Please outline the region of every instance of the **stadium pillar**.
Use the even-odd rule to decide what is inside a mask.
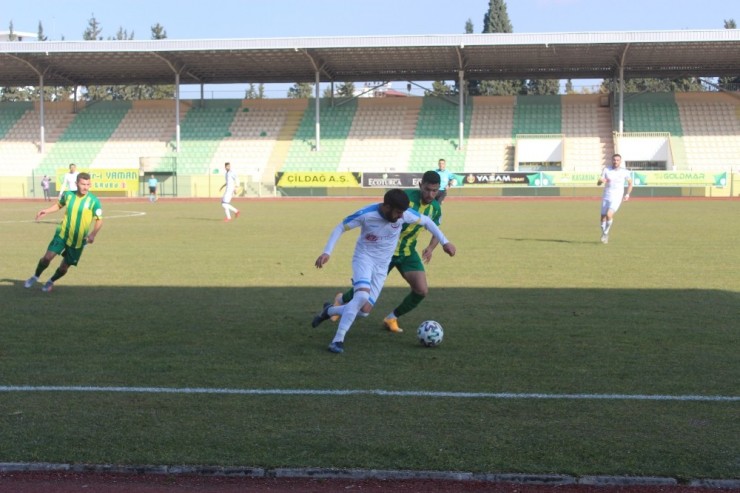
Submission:
[[[619,130],[620,136],[624,131],[624,115],[623,111],[624,107],[624,67],[626,59],[627,51],[629,47],[629,43],[625,47],[619,62],[619,126]]]
[[[45,126],[44,103],[44,81],[43,74],[40,74],[39,77],[40,94],[39,109],[40,115],[39,119],[40,129],[40,143],[39,150],[42,155],[45,149]]]
[[[464,71],[460,70],[459,73],[459,82],[458,86],[459,100],[459,140],[457,150],[463,150],[464,126]]]
[[[315,73],[315,123],[316,151],[320,151],[320,87],[319,89],[320,81],[320,74],[318,70]]]
[[[180,77],[179,72],[175,72],[175,103],[176,135],[176,153],[180,153],[180,87],[179,89],[180,82]]]

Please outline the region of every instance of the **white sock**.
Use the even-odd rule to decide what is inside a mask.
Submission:
[[[614,220],[607,220],[606,223],[606,227],[604,231],[605,234],[608,234],[612,225],[613,221]]]
[[[344,309],[346,305],[342,305],[338,306],[331,306],[327,311],[327,312],[330,316],[334,316],[337,315],[342,316]]]
[[[385,318],[388,319],[393,319],[397,318],[393,311]]]
[[[225,203],[222,203],[222,207],[224,208],[226,216],[227,219],[231,219],[231,212],[235,212],[238,210],[229,204]]]
[[[358,313],[368,300],[370,295],[368,291],[356,291],[352,300],[345,305],[337,330],[334,337],[333,342],[343,342],[346,334],[349,330],[352,324],[356,318]]]

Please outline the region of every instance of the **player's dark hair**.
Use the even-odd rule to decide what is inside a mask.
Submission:
[[[404,191],[400,189],[389,189],[385,194],[383,203],[395,209],[404,211],[408,209],[410,202],[408,197]]]
[[[422,179],[422,183],[430,184],[433,185],[441,183],[440,175],[436,171],[430,170],[431,171],[426,171],[423,175]]]
[[[76,181],[83,180],[90,180],[91,178],[90,174],[85,172],[82,172],[77,175]]]

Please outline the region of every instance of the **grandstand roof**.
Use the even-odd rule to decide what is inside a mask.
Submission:
[[[612,32],[335,37],[198,40],[0,42],[0,86],[36,86],[42,73],[45,85],[173,84],[176,71],[182,84],[314,82],[316,70],[320,71],[322,81],[332,81],[457,80],[462,69],[466,79],[585,79],[614,77],[622,61],[625,78],[643,77],[736,76],[740,73],[740,30],[723,29],[694,31]]]

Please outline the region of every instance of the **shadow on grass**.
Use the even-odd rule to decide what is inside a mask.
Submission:
[[[346,380],[347,367],[326,368],[321,361],[338,325],[327,321],[314,330],[309,326],[314,315],[341,288],[273,287],[239,287],[75,286],[59,281],[52,293],[41,293],[41,283],[24,290],[22,279],[1,279],[0,298],[5,308],[0,336],[3,342],[0,371],[6,383],[25,384],[75,383],[91,384],[136,382],[157,385],[276,386],[302,386],[304,382],[355,381],[358,385],[372,387],[384,383],[403,387],[419,364],[450,364],[458,373],[439,377],[455,389],[495,391],[508,390],[536,391],[548,386],[566,391],[597,390],[599,377],[617,380],[603,388],[647,393],[667,391],[676,384],[688,393],[728,392],[727,382],[740,381],[736,355],[737,293],[713,290],[619,290],[585,289],[434,288],[421,306],[401,318],[402,335],[383,330],[382,319],[409,293],[405,288],[387,287],[369,318],[358,318],[346,338],[348,350],[343,356],[367,369]],[[414,330],[423,320],[438,320],[446,329],[442,347],[420,352]]]

